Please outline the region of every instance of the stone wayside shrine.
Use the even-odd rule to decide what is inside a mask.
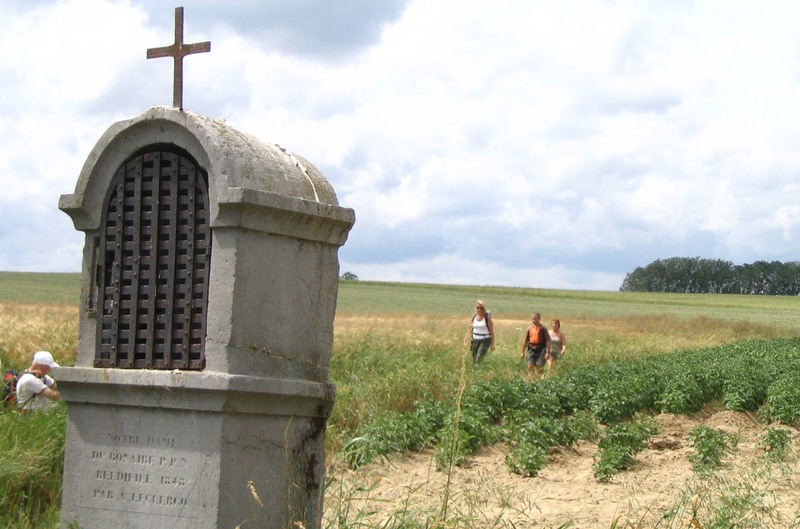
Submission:
[[[59,206],[85,234],[78,352],[75,366],[58,369],[59,389],[69,408],[61,520],[62,528],[105,529],[320,528],[324,482],[324,433],[335,395],[328,373],[339,276],[338,254],[355,220],[353,210],[339,206],[333,188],[317,169],[298,155],[200,115],[174,107],[153,107],[133,119],[112,124],[88,156],[73,194],[62,196]]]

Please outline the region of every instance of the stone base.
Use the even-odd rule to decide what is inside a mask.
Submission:
[[[300,521],[303,527],[320,527],[324,483],[324,436],[326,420],[332,407],[334,394],[331,384],[281,380],[214,373],[116,370],[118,369],[59,368],[59,389],[69,408],[61,519],[62,528],[90,529],[211,529],[236,527],[282,529]]]

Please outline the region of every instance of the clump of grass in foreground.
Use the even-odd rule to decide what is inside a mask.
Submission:
[[[59,514],[66,422],[66,406],[60,405],[51,411],[22,414],[15,411],[0,412],[0,526],[9,529],[35,529],[57,527]]]

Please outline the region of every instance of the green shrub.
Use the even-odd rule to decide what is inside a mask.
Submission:
[[[639,411],[654,408],[656,400],[660,392],[660,380],[664,378],[664,364],[654,357],[646,357],[637,361],[631,362],[612,362],[598,367],[600,380],[590,400],[590,408],[600,422],[604,424],[611,424],[616,422],[630,419]]]
[[[444,428],[438,442],[434,448],[434,460],[437,470],[443,471],[453,466],[460,466],[466,461],[468,456],[473,452],[474,438],[464,430],[460,428],[456,430],[453,423]]]
[[[608,481],[621,470],[625,470],[631,467],[635,461],[633,457],[645,448],[648,440],[657,430],[657,423],[649,418],[640,418],[635,421],[614,424],[608,428],[598,444],[599,450],[593,468],[595,477],[601,481]]]
[[[595,478],[602,482],[607,482],[620,471],[629,469],[635,462],[633,455],[625,446],[609,446],[605,450],[599,451],[595,462],[592,466]]]
[[[506,438],[513,443],[538,446],[545,450],[555,446],[572,446],[580,440],[591,440],[597,437],[598,426],[597,421],[592,414],[586,411],[579,411],[574,414],[556,419],[545,417],[535,417],[522,419],[515,417],[510,418]]]
[[[505,457],[505,463],[513,473],[527,477],[535,477],[538,473],[546,464],[547,459],[546,454],[546,450],[536,444],[519,444]]]
[[[465,407],[482,408],[491,421],[498,421],[512,410],[520,407],[524,397],[524,392],[529,389],[525,383],[500,380],[494,380],[477,383],[467,389],[464,394],[463,401]]]
[[[600,380],[600,374],[595,366],[589,366],[569,371],[560,376],[556,379],[551,380],[558,380],[558,390],[562,403],[562,408],[567,412],[571,412],[590,409],[591,401]]]
[[[565,434],[563,422],[559,420],[546,417],[534,417],[527,421],[510,425],[509,430],[511,440],[521,445],[534,445],[546,450],[553,446],[561,444]],[[573,441],[566,444],[572,444]]]
[[[772,427],[768,427],[762,436],[759,442],[759,446],[763,449],[766,457],[773,461],[781,461],[787,456],[791,448],[791,435],[789,431],[782,429]]]
[[[756,365],[751,358],[744,362],[732,363],[729,369],[728,378],[724,384],[722,398],[723,404],[726,409],[734,411],[755,411],[765,401],[768,382],[765,375]]]
[[[731,452],[738,444],[738,437],[734,434],[704,425],[701,425],[694,428],[690,433],[688,438],[694,449],[694,452],[690,454],[689,458],[695,471],[700,474],[706,473],[719,467],[722,459],[726,454]]]
[[[701,389],[703,394],[703,402],[707,403],[721,398],[723,392],[725,379],[724,368],[719,361],[708,354],[698,356],[702,357],[695,360],[693,368],[694,377]]]
[[[793,373],[774,382],[768,388],[766,394],[766,411],[765,413],[767,420],[772,420],[779,421],[785,424],[796,424],[800,418],[800,375]]]
[[[537,384],[538,391],[537,396],[538,401],[537,406],[534,411],[539,416],[556,418],[572,412],[578,405],[577,399],[572,398],[579,395],[577,388],[567,380],[559,377],[554,377],[542,381]]]
[[[639,396],[633,388],[629,385],[627,380],[619,380],[603,384],[598,387],[591,401],[591,410],[600,422],[606,425],[631,418],[641,408],[639,404]]]
[[[702,388],[695,378],[695,377],[688,373],[682,373],[670,378],[666,384],[665,389],[657,401],[657,406],[664,413],[682,414],[693,413],[699,411],[705,403],[704,393]]]
[[[469,440],[468,448],[471,452],[482,446],[492,445],[502,438],[500,429],[482,409],[471,408],[462,408],[459,420],[459,428],[466,433]],[[446,422],[446,424],[454,421],[456,417],[451,417]]]
[[[597,420],[590,412],[582,410],[564,418],[565,426],[567,430],[571,431],[577,440],[594,440],[598,437],[599,433]]]
[[[373,461],[376,457],[405,450],[419,450],[432,442],[444,423],[448,405],[428,400],[416,403],[413,412],[409,413],[392,412],[379,415],[367,423],[351,438],[342,447],[342,456],[353,469]]]

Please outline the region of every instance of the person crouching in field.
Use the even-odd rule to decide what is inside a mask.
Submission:
[[[491,313],[487,311],[485,304],[482,300],[477,300],[475,308],[476,312],[473,316],[464,339],[464,347],[471,335],[471,352],[474,365],[480,363],[490,348],[494,352],[494,331]]]
[[[550,374],[556,361],[566,353],[566,339],[565,335],[561,330],[559,318],[552,320],[551,328],[549,332],[550,340],[550,353],[546,355],[548,370],[548,375]]]
[[[23,411],[34,411],[52,408],[60,397],[55,380],[48,375],[51,369],[59,367],[50,352],[44,351],[35,352],[31,365],[19,378],[16,389],[16,397],[18,408]]]
[[[527,330],[521,347],[520,358],[525,358],[529,376],[531,379],[541,377],[546,360],[546,356],[550,354],[551,344],[549,331],[540,322],[541,317],[540,313],[536,312],[532,314],[532,323]]]

